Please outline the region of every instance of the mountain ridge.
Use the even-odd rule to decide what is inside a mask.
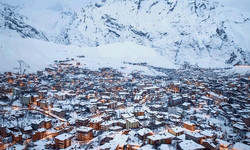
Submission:
[[[95,3],[87,6],[78,11],[72,13],[71,17],[63,22],[58,22],[62,24],[58,33],[51,37],[48,36],[49,41],[61,44],[69,45],[86,46],[95,47],[111,43],[130,41],[140,45],[151,47],[163,56],[178,64],[189,62],[193,65],[202,66],[201,64],[206,62],[213,63],[213,61],[219,61],[226,64],[235,65],[249,65],[250,61],[249,39],[250,17],[249,13],[241,12],[237,9],[222,6],[217,2],[213,0],[156,0],[152,1],[146,0],[99,0]]]
[[[38,30],[32,26],[24,22],[28,20],[28,18],[27,17],[18,13],[16,13],[16,12],[18,8],[16,7],[11,6],[7,4],[4,4],[0,3],[0,21],[1,19],[0,28],[0,33],[9,35],[10,36],[16,33],[20,35],[23,38],[28,38],[26,37],[43,40],[45,41],[49,41],[45,34],[41,31]]]
[[[76,13],[74,17],[67,28],[64,29],[57,39],[59,43],[70,44],[82,46],[86,44],[88,46],[97,46],[114,42],[131,41],[144,46],[149,46],[155,49],[164,56],[166,56],[178,63],[182,63],[186,60],[193,62],[193,57],[201,61],[205,57],[211,57],[212,59],[219,60],[222,58],[223,63],[234,65],[239,64],[249,64],[250,56],[246,45],[236,41],[233,35],[235,31],[231,26],[231,24],[238,25],[236,22],[242,19],[241,24],[244,24],[247,19],[241,16],[242,14],[237,14],[237,18],[229,20],[228,16],[223,15],[225,12],[230,13],[231,12],[218,5],[218,3],[214,1],[189,0],[189,1],[178,0],[167,1],[163,0],[153,1],[144,0],[128,1],[112,1],[105,0],[101,1],[98,1],[95,5],[89,6]],[[119,13],[118,10],[125,10]],[[199,63],[198,61],[193,64]]]

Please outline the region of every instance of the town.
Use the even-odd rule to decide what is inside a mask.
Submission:
[[[250,74],[241,75],[235,74],[228,76],[223,74],[223,69],[206,69],[187,67],[179,69],[151,68],[167,74],[164,76],[149,76],[135,70],[127,76],[112,67],[99,68],[99,70],[91,70],[76,60],[55,61],[53,65],[33,74],[26,74],[10,72],[6,72],[0,75],[0,149],[63,149],[124,150],[147,150],[151,149],[168,150],[200,150],[204,149],[213,150],[225,149],[236,150],[250,150]],[[145,63],[136,63],[135,65],[148,65]]]

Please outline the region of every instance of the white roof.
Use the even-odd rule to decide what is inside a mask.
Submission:
[[[146,128],[144,128],[140,129],[137,133],[141,136],[142,136],[149,133],[153,133],[150,129]]]
[[[110,130],[115,130],[124,129],[120,126],[112,126],[114,127],[109,127]]]
[[[30,126],[26,126],[24,129],[24,131],[32,130],[32,127]]]
[[[236,128],[243,130],[244,129],[245,129],[244,125],[239,122],[236,123],[232,126]]]
[[[137,95],[133,98],[136,99],[142,99],[142,96],[138,95]]]
[[[91,117],[90,122],[95,123],[102,122],[103,120],[103,119],[99,117],[94,117],[96,118],[92,118]]]
[[[140,121],[134,118],[130,118],[126,120],[129,121],[131,123],[139,122]]]
[[[222,145],[226,147],[227,147],[231,144],[228,142],[223,140],[217,139],[215,140],[221,144],[219,145]]]
[[[32,97],[29,95],[24,95],[24,97],[28,98]]]
[[[125,145],[128,139],[128,136],[126,135],[116,135],[112,141],[114,141],[114,142],[119,144],[119,146]]]
[[[127,92],[119,92],[120,95],[129,95],[129,93]]]
[[[60,93],[62,92],[54,94],[60,96],[65,96],[65,93]]]
[[[191,103],[185,102],[181,105],[185,106],[189,106],[190,104]]]
[[[201,99],[208,100],[213,100],[211,98],[204,96],[202,96]]]
[[[183,141],[184,139],[185,141],[186,135],[184,134],[177,136],[177,139],[179,139]]]
[[[126,124],[126,121],[121,119],[120,118],[117,122],[124,124]]]
[[[159,135],[160,134],[156,135],[148,136],[148,139],[153,140],[153,141],[165,139],[173,138],[175,137],[171,134],[169,133],[166,133]]]
[[[115,120],[109,120],[111,121],[106,121],[101,123],[102,126],[104,126],[113,125],[111,124],[118,122]]]
[[[196,132],[186,132],[186,134],[187,134],[194,137],[199,138],[203,138],[205,136],[201,134]]]
[[[188,97],[188,94],[182,94],[183,97]]]
[[[82,132],[91,132],[89,131],[93,130],[93,128],[84,126],[82,126],[78,128],[77,131]]]
[[[177,100],[183,99],[179,96],[177,97],[173,97],[172,101],[173,99],[174,101]]]
[[[200,133],[206,136],[211,137],[215,134],[213,133],[214,131],[205,130]]]
[[[168,138],[174,138],[175,136],[169,133],[164,133],[160,135],[164,138],[170,139]]]
[[[151,135],[153,136],[148,136],[148,140],[149,139],[153,141],[160,140],[162,139],[162,136],[160,135]]]
[[[210,94],[218,98],[219,98],[223,99],[224,97],[213,92],[207,92]]]
[[[184,129],[180,127],[173,127],[175,128],[171,128],[175,133],[179,133],[184,131]]]
[[[181,84],[180,81],[173,81],[172,84],[176,85],[180,85]]]
[[[103,149],[107,149],[112,150],[116,150],[116,149],[118,145],[118,144],[112,141],[108,143],[106,143],[98,148]]]
[[[191,140],[184,140],[184,141],[179,144],[179,147],[180,145],[181,149],[186,150],[191,150],[204,149],[205,147],[199,144],[198,144],[195,142]]]
[[[55,137],[55,139],[59,139],[57,140],[63,141],[72,137],[73,137],[73,135],[66,133],[62,133],[64,134],[61,134]]]
[[[203,142],[207,142],[208,143],[214,148],[216,148],[216,144],[215,146],[213,139],[204,139]]]
[[[58,108],[51,108],[52,111],[59,112],[64,111],[62,109]]]
[[[99,100],[95,99],[90,99],[89,102],[91,103],[95,103]]]
[[[44,121],[47,122],[51,121],[51,119],[49,118],[45,118]]]
[[[160,87],[154,86],[151,87],[146,87],[144,88],[145,90],[150,89],[156,89]]]
[[[6,106],[7,104],[7,103],[0,101],[0,105]]]
[[[34,120],[33,119],[32,124],[39,124],[44,120],[40,119],[38,120]]]
[[[77,119],[77,120],[84,121],[88,120],[89,119],[84,117],[80,117],[78,118]]]
[[[168,144],[160,144],[162,145],[158,148],[161,150],[175,150],[177,149],[173,146]]]
[[[44,128],[40,128],[36,131],[41,132],[45,132],[47,130]]]
[[[186,124],[190,126],[195,125],[195,124],[188,121],[183,123]]]
[[[132,115],[128,114],[122,114],[121,116],[126,119],[129,118],[133,117],[135,115],[131,114]]]

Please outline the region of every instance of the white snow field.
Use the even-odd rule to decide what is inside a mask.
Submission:
[[[117,43],[106,45],[101,46],[93,48],[83,48],[71,45],[69,46],[62,45],[49,42],[46,42],[34,39],[30,39],[16,38],[0,35],[1,42],[0,45],[0,61],[1,65],[0,68],[1,72],[10,71],[19,71],[13,68],[19,68],[18,60],[22,60],[28,64],[31,68],[27,68],[27,72],[35,72],[38,70],[42,70],[47,67],[51,64],[53,64],[55,60],[64,60],[73,58],[81,63],[83,67],[88,67],[91,69],[97,69],[101,67],[112,67],[120,70],[126,73],[131,73],[133,70],[142,71],[149,75],[162,75],[161,73],[151,70],[147,67],[141,66],[136,66],[122,63],[125,61],[135,63],[145,62],[149,65],[160,67],[171,68],[176,68],[176,66],[165,58],[161,56],[155,51],[151,48],[137,45],[131,42]],[[86,58],[78,58],[79,55],[84,55]],[[122,66],[125,69],[121,69]]]

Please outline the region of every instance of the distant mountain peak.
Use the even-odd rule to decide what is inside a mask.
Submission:
[[[185,61],[189,61],[195,64],[207,57],[211,60],[220,61],[229,64],[249,64],[250,60],[248,38],[244,32],[239,32],[240,25],[236,23],[236,20],[244,20],[249,17],[241,14],[241,12],[220,6],[218,2],[211,0],[125,0],[99,0],[94,5],[86,7],[73,16],[69,25],[65,27],[55,41],[59,43],[78,45],[96,46],[105,44],[123,41],[131,41],[141,45],[148,46],[154,48],[165,57],[169,58],[178,63],[182,63]],[[250,23],[242,22],[246,29],[249,29]],[[230,14],[234,15],[234,18],[230,17]]]
[[[32,24],[26,19],[22,19],[22,15],[13,8],[7,6],[8,12],[4,8],[4,4],[0,5],[1,21],[0,32],[4,34],[11,35],[15,33],[25,38],[27,37],[50,41],[60,44],[95,47],[111,43],[130,41],[137,44],[153,48],[160,54],[170,60],[178,64],[186,62],[203,67],[210,66],[216,66],[213,62],[219,62],[230,65],[241,64],[250,64],[250,42],[249,38],[250,32],[250,14],[231,7],[224,7],[215,0],[97,0],[96,2],[79,10],[75,11],[59,3],[48,8],[52,11],[45,15],[55,15],[47,22],[52,21],[47,26],[46,30],[43,29],[43,22],[36,18],[37,24]],[[14,14],[12,18],[7,16],[10,13]],[[44,16],[42,20],[47,20]]]

